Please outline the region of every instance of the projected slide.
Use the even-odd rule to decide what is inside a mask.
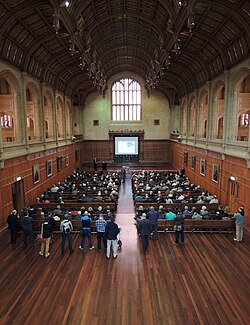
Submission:
[[[138,155],[138,137],[115,137],[115,155]]]

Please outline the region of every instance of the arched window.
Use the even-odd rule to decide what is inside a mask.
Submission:
[[[113,84],[112,89],[112,121],[137,121],[141,120],[141,88],[140,84],[136,81],[132,79],[128,78],[123,78]]]
[[[1,113],[1,127],[4,128],[13,128],[13,119],[10,115],[3,113]]]
[[[240,116],[239,121],[239,127],[243,126],[247,126],[249,125],[250,115],[249,113],[244,113]]]

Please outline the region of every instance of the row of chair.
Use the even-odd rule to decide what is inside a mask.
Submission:
[[[183,211],[186,205],[191,211],[192,207],[195,207],[197,211],[200,211],[203,205],[204,206],[205,205],[209,212],[210,211],[216,211],[218,208],[218,204],[216,203],[201,204],[193,203],[170,203],[172,204],[161,203],[137,201],[135,203],[135,211],[138,211],[139,207],[139,206],[143,206],[144,210],[149,210],[151,206],[158,210],[159,208],[159,206],[163,206],[164,209],[168,209],[173,210],[177,209]]]
[[[215,232],[222,233],[230,233],[235,231],[235,221],[231,219],[221,220],[197,220],[187,219],[186,221],[185,219],[184,230],[186,232],[207,232],[211,233]],[[167,232],[172,232],[175,230],[173,230],[175,222],[172,220],[159,219],[158,222],[158,231],[166,233]]]

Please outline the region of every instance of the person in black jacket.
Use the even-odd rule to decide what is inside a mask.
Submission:
[[[107,254],[106,256],[108,260],[110,257],[110,253],[111,247],[112,245],[113,254],[113,258],[116,259],[117,257],[117,237],[120,231],[120,230],[117,224],[115,223],[113,218],[110,218],[110,220],[107,224],[105,231],[105,233],[107,240]]]
[[[51,225],[51,230],[50,243],[54,242],[53,241],[53,232],[54,232],[56,228],[56,224],[53,213],[51,214],[49,214],[48,217],[48,224]]]
[[[145,253],[148,248],[149,240],[149,236],[151,233],[151,225],[149,220],[147,219],[146,218],[146,213],[143,213],[141,217],[141,219],[138,224],[138,231],[140,235],[143,248],[143,249]]]
[[[46,218],[44,223],[41,226],[41,233],[44,239],[41,243],[41,249],[39,253],[39,255],[43,256],[45,250],[45,257],[48,257],[50,255],[49,250],[50,239],[51,239],[52,228],[51,224],[48,223],[48,219]]]
[[[174,219],[174,223],[175,221],[174,227],[176,238],[177,239],[173,242],[175,245],[179,245],[181,239],[181,243],[184,244],[184,218],[182,213],[177,213],[176,217]]]
[[[22,224],[24,235],[24,245],[26,248],[29,240],[29,244],[30,242],[31,247],[34,247],[33,230],[32,224],[33,220],[33,218],[29,216],[27,211],[25,208],[23,211]]]
[[[8,229],[10,230],[11,243],[12,245],[16,244],[17,235],[19,228],[19,222],[17,212],[16,210],[13,210],[9,216],[8,215],[7,221],[8,225]]]

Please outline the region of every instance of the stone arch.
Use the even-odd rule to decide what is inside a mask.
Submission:
[[[21,113],[19,108],[20,104],[19,100],[21,95],[19,89],[22,89],[21,85],[15,75],[11,71],[5,70],[0,73],[0,80],[7,82],[6,87],[9,88],[5,93],[0,94],[0,110],[1,118],[2,138],[2,142],[9,142],[18,141],[21,136],[21,127],[20,122],[21,120],[20,115]]]
[[[27,128],[27,132],[28,140],[37,140],[37,139],[41,138],[40,130],[39,103],[39,90],[35,83],[29,81],[26,85],[26,106],[27,122],[26,126]],[[27,93],[28,91],[30,94],[30,98]]]
[[[54,100],[53,93],[49,90],[45,90],[43,94],[43,101],[44,121],[44,129],[45,135],[44,135],[46,139],[50,138],[54,138],[55,134],[54,123]]]

